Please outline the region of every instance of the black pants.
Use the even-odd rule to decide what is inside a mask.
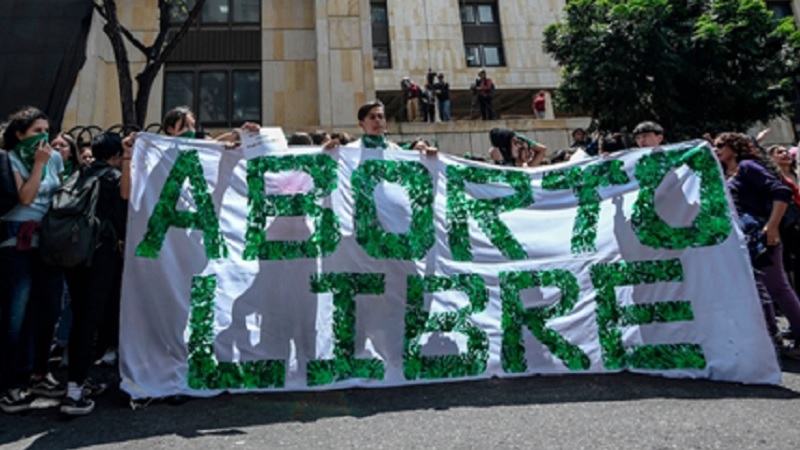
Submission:
[[[103,322],[107,308],[114,297],[119,295],[113,291],[118,288],[122,272],[122,259],[115,247],[109,243],[104,243],[95,251],[91,267],[79,267],[66,270],[66,280],[71,295],[73,322],[69,339],[68,354],[69,358],[68,381],[83,384],[94,359],[94,351],[95,337]],[[110,320],[119,321],[119,316]]]
[[[488,97],[479,96],[479,103],[481,114],[482,120],[494,120],[494,113],[492,103],[492,97],[486,96]]]

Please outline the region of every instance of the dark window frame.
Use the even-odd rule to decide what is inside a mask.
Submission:
[[[235,29],[254,28],[261,29],[262,20],[262,16],[260,12],[262,8],[262,0],[258,0],[259,6],[259,12],[257,21],[245,22],[234,21],[234,10],[235,12],[234,0],[227,0],[229,8],[227,22],[207,22],[203,21],[203,12],[199,14],[195,22],[191,24],[190,29]],[[171,14],[170,26],[177,29],[183,22],[185,18],[176,18],[176,14]],[[191,10],[194,5],[194,0],[187,0],[187,10]]]
[[[373,0],[370,3],[371,31],[372,35],[373,69],[392,69],[392,57],[391,44],[389,36],[389,12],[386,0],[380,1]],[[385,22],[380,22],[372,21],[373,14],[375,8],[380,8],[384,10]],[[386,54],[385,63],[378,63],[384,59],[379,60],[376,56],[376,49],[385,50]]]
[[[465,0],[459,4],[461,24],[464,41],[464,50],[467,67],[506,67],[506,62],[498,4],[497,1],[485,0]],[[486,64],[486,48],[497,48],[499,62],[495,64]],[[480,22],[480,10],[487,7],[491,8],[492,14],[492,20],[488,22]],[[471,49],[477,50],[478,62],[471,59]]]
[[[197,116],[198,124],[205,128],[228,128],[238,126],[245,121],[255,121],[261,124],[263,117],[263,74],[260,65],[251,63],[244,64],[208,64],[176,65],[165,68],[162,99],[162,115],[173,107],[182,105],[166,105],[167,76],[174,73],[184,74],[188,73],[192,74],[192,96],[193,104],[187,105]],[[200,116],[200,78],[203,73],[225,72],[227,79],[227,95],[226,99],[227,115],[225,121],[203,121]],[[259,76],[258,91],[258,118],[234,119],[234,99],[233,92],[234,76],[235,72],[257,72]]]

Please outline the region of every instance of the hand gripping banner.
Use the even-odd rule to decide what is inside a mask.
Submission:
[[[279,391],[376,387],[539,374],[573,374],[627,371],[669,376],[757,383],[780,383],[780,373],[754,285],[751,265],[718,164],[710,148],[699,141],[529,170],[497,167],[445,155],[429,156],[415,152],[351,148],[328,151],[307,148],[256,155],[209,142],[139,135],[134,153],[121,318],[121,370],[123,388],[134,398],[176,395],[209,396],[225,391]]]

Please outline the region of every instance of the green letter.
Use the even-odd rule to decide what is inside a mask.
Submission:
[[[488,302],[488,291],[482,278],[478,275],[468,274],[449,277],[431,276],[408,276],[404,359],[404,375],[407,380],[424,379],[437,379],[480,375],[486,370],[488,358],[489,344],[486,332],[467,322],[469,316],[483,312]],[[467,353],[463,354],[436,356],[422,356],[420,342],[422,334],[431,332],[457,332],[466,335],[468,339]],[[464,308],[451,312],[429,314],[424,308],[424,294],[451,291],[455,290],[463,292],[468,296],[470,304]]]
[[[695,148],[654,153],[646,156],[639,160],[635,169],[635,175],[640,185],[639,195],[633,207],[632,225],[641,243],[655,249],[679,250],[692,247],[714,246],[724,241],[730,233],[732,228],[725,191],[718,163],[707,147],[699,146]],[[700,210],[692,224],[687,227],[671,227],[658,216],[655,209],[655,192],[669,171],[684,165],[688,166],[700,178]]]
[[[352,176],[353,194],[355,198],[355,211],[354,218],[357,241],[369,256],[378,259],[418,260],[423,258],[435,242],[433,203],[433,186],[430,175],[425,166],[417,162],[398,161],[369,160],[362,163],[354,172]],[[387,233],[378,219],[374,196],[375,189],[382,180],[392,183],[397,183],[404,187],[409,196],[412,214],[409,232],[400,234]]]
[[[143,239],[136,249],[136,256],[157,259],[162,246],[166,233],[170,227],[197,229],[202,230],[206,254],[209,259],[215,259],[227,257],[228,249],[219,230],[219,224],[198,155],[197,150],[181,151],[162,189],[160,197],[148,222],[147,230]],[[188,177],[198,212],[179,211],[174,208],[180,196],[183,183]]]
[[[339,219],[330,208],[325,208],[319,204],[324,197],[328,196],[337,188],[337,163],[329,155],[320,154],[316,155],[296,155],[261,157],[248,160],[248,202],[250,210],[246,235],[246,244],[243,256],[244,260],[281,260],[323,257],[332,254],[336,249],[340,240]],[[267,241],[266,228],[267,217],[308,216],[314,218],[314,232],[307,241]],[[264,173],[278,173],[288,171],[301,171],[310,175],[315,185],[307,194],[279,195],[265,195]]]
[[[706,364],[702,348],[696,344],[643,345],[630,347],[626,349],[623,345],[620,327],[681,321],[692,321],[694,317],[690,302],[686,301],[661,302],[626,306],[618,305],[615,287],[662,282],[682,282],[685,276],[679,259],[662,261],[623,262],[597,265],[591,267],[591,279],[597,291],[597,323],[604,364],[607,369],[623,369],[629,366],[634,368],[656,370],[683,369],[703,369]]]
[[[334,314],[333,312],[334,358],[329,360],[313,360],[308,362],[307,371],[307,386],[319,386],[354,378],[374,379],[383,380],[385,369],[384,362],[379,359],[358,359],[354,357],[356,327],[355,300],[356,294],[382,294],[384,290],[384,274],[339,273],[337,274],[320,274],[312,276],[311,281],[312,293],[333,293]]]
[[[546,173],[543,179],[543,189],[550,190],[559,190],[572,189],[577,197],[579,206],[573,229],[573,236],[571,242],[571,253],[596,252],[596,238],[601,199],[598,188],[629,183],[629,178],[623,170],[623,162],[618,160],[610,160],[591,165],[585,168],[577,167]]]
[[[555,331],[546,327],[546,323],[549,319],[566,316],[574,307],[578,300],[580,289],[576,278],[572,273],[562,270],[550,270],[530,272],[501,272],[502,325],[503,329],[502,352],[502,366],[507,373],[522,373],[528,371],[522,330],[523,326],[527,327],[540,342],[544,345],[572,371],[587,370],[590,366],[590,359],[579,347],[567,341]],[[526,288],[555,286],[561,291],[561,300],[553,305],[525,309],[520,298],[520,292]]]
[[[473,261],[469,236],[468,216],[474,217],[481,229],[506,258],[517,260],[525,259],[527,255],[521,244],[516,240],[509,229],[499,218],[500,213],[533,205],[534,201],[530,180],[526,174],[521,172],[470,167],[447,166],[447,220],[449,224],[449,243],[454,260],[459,261]],[[488,199],[468,199],[466,193],[466,182],[483,184],[496,183],[508,183],[516,192],[510,196]]]
[[[216,276],[195,276],[193,280],[191,292],[191,306],[189,328],[190,332],[188,370],[187,378],[189,387],[196,390],[215,389],[258,389],[272,387],[283,388],[285,381],[285,360],[248,361],[239,363],[227,362],[218,362],[213,349],[214,337]]]

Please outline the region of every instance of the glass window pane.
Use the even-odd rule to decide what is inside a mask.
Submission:
[[[391,60],[389,51],[389,47],[373,47],[373,62],[374,68],[391,68]]]
[[[488,24],[489,23],[495,23],[494,13],[491,5],[478,5],[478,14],[480,23]]]
[[[248,121],[261,122],[260,71],[253,71],[236,71],[233,75],[233,119],[235,126],[241,125],[237,122]]]
[[[465,49],[467,64],[467,66],[473,67],[476,66],[481,66],[481,62],[480,51],[479,47],[473,46],[466,46]]]
[[[206,0],[206,1],[203,7],[202,20],[205,23],[227,23],[229,15],[229,0]]]
[[[498,66],[502,65],[502,60],[500,48],[498,47],[486,46],[488,47],[484,47],[484,51],[485,65],[490,66]]]
[[[793,15],[791,4],[787,1],[788,2],[771,2],[767,3],[767,7],[773,12],[773,19],[781,19],[785,17],[788,17]]]
[[[388,23],[388,18],[387,7],[384,5],[377,5],[373,4],[371,7],[371,21],[374,23]]]
[[[170,4],[169,8],[170,16],[170,23],[178,25],[183,23],[188,18],[189,12],[194,6],[195,2],[194,0],[173,0]]]
[[[205,72],[200,74],[199,113],[199,118],[201,122],[228,122],[228,76],[227,72]]]
[[[461,19],[462,23],[474,23],[475,21],[474,7],[471,5],[461,6]]]
[[[194,85],[194,74],[191,72],[164,72],[164,85],[163,110],[168,111],[173,108],[179,106],[186,106],[193,107]]]
[[[233,0],[233,21],[239,23],[256,23],[260,21],[260,0]]]

